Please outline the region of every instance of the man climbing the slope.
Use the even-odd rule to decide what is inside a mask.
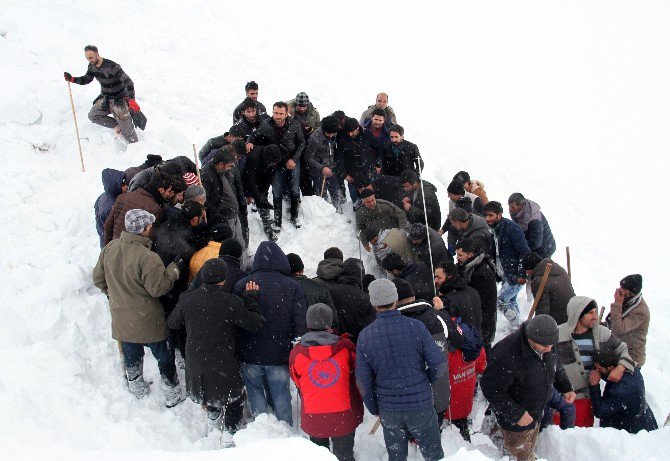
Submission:
[[[80,77],[73,77],[69,72],[64,72],[65,81],[82,85],[87,85],[95,79],[101,84],[101,93],[94,101],[88,116],[92,122],[109,128],[114,128],[117,134],[121,133],[129,143],[136,143],[138,139],[130,112],[140,114],[140,108],[135,99],[134,85],[131,79],[123,70],[120,65],[108,59],[104,59],[99,55],[97,46],[87,45],[84,49],[86,58],[89,63],[87,73]]]

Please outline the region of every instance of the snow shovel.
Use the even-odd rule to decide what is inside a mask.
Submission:
[[[144,131],[147,123],[147,120],[146,116],[141,112],[143,111],[134,112],[132,110],[128,111],[130,112],[131,118],[134,125],[136,127]]]

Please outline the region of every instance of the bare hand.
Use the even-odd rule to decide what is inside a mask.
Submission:
[[[433,305],[434,309],[439,310],[441,310],[445,307],[441,298],[437,296],[436,295],[433,299]]]
[[[623,304],[625,300],[625,297],[621,288],[617,288],[615,291],[614,296],[614,304],[620,305],[624,305]]]
[[[287,169],[291,170],[295,168],[296,167],[296,163],[294,160],[290,159],[285,164]]]
[[[625,368],[621,365],[617,365],[609,374],[607,378],[608,381],[615,382],[615,383],[620,381],[622,377],[625,370]]]
[[[517,421],[517,425],[522,427],[530,425],[533,421],[533,419],[526,410],[521,418]]]
[[[375,167],[376,172],[379,174],[381,173],[381,167]]]
[[[439,236],[440,235],[443,235],[444,233],[444,231],[441,227],[438,231]]]
[[[567,403],[572,404],[574,401],[576,397],[576,393],[573,391],[571,391],[564,394],[563,393],[564,398]]]
[[[520,285],[525,285],[526,283],[526,279],[524,278],[518,278],[517,283]]]
[[[251,205],[252,201],[253,201],[253,197],[246,197],[246,199],[247,205]]]
[[[601,378],[601,376],[598,370],[594,369],[592,369],[589,375],[589,383],[592,385],[596,385],[600,382]]]
[[[349,175],[348,175],[343,179],[346,181],[351,183],[353,182],[353,178]]]
[[[248,153],[252,152],[251,151],[254,147],[255,146],[251,143],[246,143],[246,152]]]
[[[245,286],[245,291],[257,291],[259,290],[259,286],[253,281],[249,281]]]
[[[369,252],[371,251],[370,246],[369,244],[364,244],[366,245],[363,245],[366,251]]]
[[[333,175],[332,170],[328,167],[323,167],[322,170],[322,175],[326,177],[329,177]]]

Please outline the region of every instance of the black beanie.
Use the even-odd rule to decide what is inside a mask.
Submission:
[[[415,297],[415,294],[411,284],[404,280],[399,278],[394,278],[393,282],[396,288],[398,295],[398,300],[401,300]]]
[[[588,303],[582,311],[579,316],[579,320],[591,311],[598,308],[597,304],[593,299],[592,301]]]
[[[401,270],[406,266],[405,262],[400,255],[395,253],[391,253],[384,258],[381,262],[382,269],[389,271],[397,270]]]
[[[452,180],[447,189],[448,193],[450,193],[456,195],[463,195],[465,194],[465,190],[463,185],[460,181],[456,180]]]
[[[230,256],[236,258],[240,258],[242,255],[243,249],[241,244],[234,238],[226,238],[221,244],[219,251],[219,256]]]
[[[522,265],[524,270],[534,270],[537,266],[542,260],[540,256],[534,252],[529,252],[522,260]]]
[[[640,293],[642,289],[642,284],[643,280],[641,274],[632,274],[634,275],[629,275],[623,278],[620,282],[620,286],[630,291],[636,295]]]
[[[203,282],[209,284],[216,284],[226,280],[227,268],[226,262],[218,258],[214,258],[206,261],[201,270]]]
[[[233,232],[231,228],[227,224],[221,223],[217,223],[210,228],[209,232],[209,236],[210,240],[217,242],[222,242],[227,239],[233,237]]]
[[[373,191],[369,189],[365,189],[359,193],[360,198],[362,199],[370,197],[375,195]]]
[[[285,254],[289,263],[291,274],[294,274],[303,270],[304,270],[304,264],[300,256],[294,253]]]

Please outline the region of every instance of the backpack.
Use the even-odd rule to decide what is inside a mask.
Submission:
[[[463,358],[465,362],[470,362],[475,360],[479,357],[483,344],[483,339],[480,332],[470,324],[463,322],[459,316],[456,320],[457,327],[463,336],[463,344],[461,349],[463,354]]]

